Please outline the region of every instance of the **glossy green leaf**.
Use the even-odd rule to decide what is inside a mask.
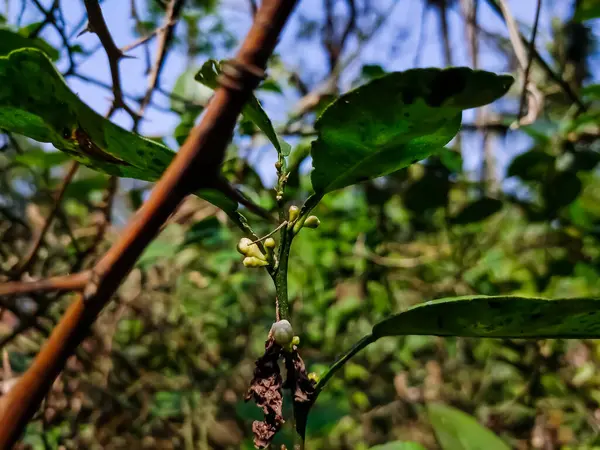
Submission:
[[[416,335],[458,336],[469,337],[508,338],[600,338],[600,299],[588,298],[558,299],[554,300],[513,296],[465,296],[440,299],[423,303],[386,319],[375,325],[372,332],[375,339],[387,336]]]
[[[479,222],[486,219],[501,210],[503,205],[501,200],[485,197],[477,200],[465,206],[456,216],[451,219],[451,223],[456,224],[465,224]]]
[[[318,135],[312,146],[313,170],[311,176],[313,188],[317,194],[322,194],[370,179],[389,174],[440,151],[456,134],[460,128],[462,111],[490,103],[501,97],[507,92],[513,81],[513,77],[465,68],[443,69],[416,69],[388,74],[341,96],[326,109],[315,125]]]
[[[8,56],[0,57],[0,128],[26,136],[40,142],[48,142],[84,165],[100,172],[121,177],[152,181],[158,180],[176,154],[165,146],[125,130],[99,115],[84,103],[68,87],[46,55],[37,49],[28,48],[11,52]],[[234,212],[238,204],[216,190],[204,190],[198,193],[203,198],[228,212]]]
[[[600,18],[600,2],[597,0],[581,0],[578,4],[575,12],[573,16],[573,21],[585,21]]]
[[[369,450],[427,450],[423,446],[417,443],[411,442],[393,441],[395,442],[391,442],[384,444],[375,446],[370,448]]]
[[[54,61],[58,60],[59,56],[59,52],[44,40],[40,38],[29,38],[20,33],[9,30],[11,29],[0,28],[0,55],[6,55],[12,51],[23,48],[36,48],[44,52],[50,58]]]
[[[252,95],[244,107],[242,113],[245,117],[261,129],[280,154],[288,156],[291,150],[291,146],[278,136],[271,121],[256,97]],[[222,70],[220,62],[211,59],[205,62],[196,75],[195,80],[212,89],[216,89],[218,85],[217,79]]]
[[[427,410],[429,418],[439,444],[442,450],[510,450],[509,446],[491,431],[477,422],[475,418],[457,409],[441,404],[432,403],[427,406]]]

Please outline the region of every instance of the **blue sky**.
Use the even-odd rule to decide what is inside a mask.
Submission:
[[[351,66],[348,77],[343,80],[346,88],[363,63],[375,63],[383,65],[387,70],[403,70],[413,67],[420,28],[423,0],[403,0],[391,10],[391,16],[376,37],[363,49],[362,56]],[[298,42],[296,38],[300,15],[317,20],[322,19],[322,0],[302,0],[282,37],[278,50],[286,66],[291,69],[300,68],[302,74],[311,74],[317,79],[326,69],[325,57],[319,43]],[[125,0],[104,0],[103,5],[104,15],[117,45],[121,47],[135,41],[130,12],[130,2]],[[136,95],[142,95],[146,87],[143,53],[141,47],[130,53],[138,59],[125,59],[120,64],[124,91]],[[431,10],[427,16],[423,49],[419,59],[419,66],[442,66],[442,51],[440,46],[438,16]],[[222,0],[220,4],[228,27],[240,40],[250,27],[249,0]],[[103,115],[112,101],[111,92],[70,77],[69,84],[85,102]],[[565,17],[570,11],[571,0],[544,2],[538,38],[538,46],[542,51],[551,38],[551,22],[553,17]],[[470,65],[463,23],[458,6],[450,12],[451,43],[456,65]],[[149,108],[140,131],[143,135],[169,136],[177,124],[177,116]],[[161,77],[161,86],[168,92],[187,65],[198,66],[202,61],[188,62],[182,47],[170,53]],[[528,139],[518,134],[513,134],[503,143],[499,143],[496,152],[500,175],[512,157],[530,146]],[[111,83],[105,53],[100,49],[80,66],[80,72]],[[478,136],[464,138],[463,156],[467,170],[476,170],[480,162],[481,142]],[[263,99],[268,113],[277,121],[284,120],[288,109],[293,105],[295,99],[292,95],[282,99],[271,96]],[[511,0],[509,4],[515,17],[526,27],[532,26],[536,1]],[[62,0],[63,8],[68,26],[71,32],[84,15],[83,0]],[[481,1],[480,24],[487,30],[506,35],[505,27],[491,10]],[[504,71],[503,60],[485,45],[482,47],[481,68],[494,71]],[[258,170],[267,182],[273,179],[272,165],[275,155],[273,150],[265,147]],[[25,24],[41,20],[42,16],[29,1],[21,22]],[[14,24],[20,8],[21,0],[8,0],[8,20]],[[99,44],[95,34],[86,33],[76,41],[86,48],[94,48]],[[131,118],[122,111],[113,116],[113,120],[126,128],[131,127]],[[59,42],[56,32],[48,25],[41,36],[58,46]],[[167,108],[169,103],[163,95],[156,93],[153,99]],[[378,0],[381,9],[390,8],[395,0]],[[472,121],[474,116],[472,110],[464,114],[464,122]],[[59,69],[66,69],[67,63],[64,58],[59,63]],[[352,52],[356,42],[351,42],[348,51]],[[155,46],[154,40],[150,51],[154,54]],[[49,6],[51,0],[41,1]],[[167,141],[175,148],[174,140]],[[138,1],[138,8],[146,3]],[[390,56],[391,47],[397,48]]]

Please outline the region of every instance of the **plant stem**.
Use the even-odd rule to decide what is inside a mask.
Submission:
[[[312,402],[314,403],[322,390],[326,384],[341,367],[351,358],[368,345],[376,341],[377,339],[374,335],[370,334],[360,340],[339,359],[335,362],[317,383],[316,390]]]
[[[274,275],[274,279],[276,291],[277,305],[277,320],[290,320],[290,316],[288,300],[288,289],[287,285],[288,265],[289,258],[293,236],[292,230],[288,230],[287,227],[283,227],[281,234],[281,238],[277,269]]]

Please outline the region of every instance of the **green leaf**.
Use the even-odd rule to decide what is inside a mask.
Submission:
[[[456,216],[451,219],[451,223],[456,224],[465,224],[479,222],[484,220],[501,210],[503,205],[502,201],[487,197],[483,197],[465,206]]]
[[[552,156],[542,151],[536,150],[531,150],[515,157],[510,164],[507,173],[508,177],[516,176],[525,181],[538,181],[546,179],[553,169],[555,164],[555,158]]]
[[[0,57],[0,128],[23,135],[40,142],[48,142],[82,164],[97,171],[116,176],[151,181],[158,180],[175,155],[168,147],[125,130],[99,115],[84,103],[68,87],[61,76],[44,53],[37,49],[27,48],[14,51],[7,56]],[[202,190],[198,195],[229,213],[234,213],[238,204],[216,190]]]
[[[474,418],[457,409],[441,404],[432,403],[427,406],[428,416],[433,427],[439,444],[442,450],[510,450],[509,446],[491,431],[477,422]]]
[[[244,107],[242,113],[247,119],[252,121],[255,125],[259,127],[271,142],[279,153],[284,156],[288,156],[291,150],[291,146],[278,136],[271,121],[256,97],[252,95]],[[211,59],[206,61],[196,75],[195,80],[208,87],[214,90],[219,86],[217,80],[222,71],[221,62]]]
[[[577,8],[573,16],[573,20],[578,22],[599,18],[600,16],[600,2],[597,0],[583,0],[578,3]]]
[[[457,151],[450,149],[444,148],[439,154],[440,160],[443,165],[452,173],[458,173],[462,172],[463,163],[463,159],[461,154]]]
[[[363,181],[391,173],[440,151],[456,134],[460,128],[462,111],[490,103],[504,95],[513,82],[513,77],[465,68],[443,69],[416,69],[388,74],[341,96],[326,109],[315,125],[319,137],[312,143],[313,170],[311,177],[314,191],[319,195]]]
[[[575,200],[580,194],[582,187],[581,181],[576,174],[569,172],[561,172],[547,182],[544,186],[544,196],[547,205],[551,210],[556,210],[569,204]]]
[[[44,52],[50,58],[54,61],[58,60],[59,56],[59,52],[45,41],[40,38],[30,38],[20,33],[4,28],[0,28],[0,55],[6,55],[14,50],[25,48],[36,48]]]
[[[498,338],[600,338],[600,299],[586,298],[558,299],[554,300],[513,296],[466,296],[440,299],[424,303],[388,318],[375,325],[372,332],[375,339],[387,336],[414,335],[427,335]]]
[[[15,161],[31,167],[43,169],[49,169],[62,164],[69,160],[69,156],[62,152],[57,152],[53,151],[51,152],[40,149],[30,149],[25,152],[14,157]]]
[[[391,442],[384,444],[375,446],[370,448],[369,450],[427,450],[423,446],[417,443],[411,442],[393,441],[395,442]]]

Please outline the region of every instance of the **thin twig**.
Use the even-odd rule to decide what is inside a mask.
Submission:
[[[527,100],[527,88],[529,77],[530,71],[532,66],[533,58],[533,51],[535,48],[535,42],[537,34],[542,2],[542,0],[537,0],[536,12],[534,22],[531,39],[529,46],[529,57],[526,68],[524,72],[524,77],[523,90],[522,90],[518,114],[519,122],[523,114],[526,98]]]
[[[167,54],[169,47],[174,35],[174,31],[185,2],[184,0],[171,0],[168,6],[167,11],[164,28],[159,34],[158,48],[155,61],[149,77],[148,87],[139,107],[138,114],[138,120],[134,120],[134,131],[136,131],[139,124],[139,120],[144,114],[146,108],[150,102],[153,94],[158,84],[160,76]]]
[[[540,113],[543,106],[543,96],[535,84],[527,79],[526,75],[527,67],[531,65],[532,53],[528,63],[527,53],[516,22],[508,6],[506,0],[498,0],[498,5],[501,10],[505,22],[508,29],[511,43],[522,73],[523,73],[523,90],[529,92],[528,101],[528,113],[526,117],[521,118],[510,127],[517,128],[522,125],[526,125],[535,122]]]
[[[61,183],[52,208],[45,221],[43,226],[36,237],[23,261],[16,270],[17,275],[24,274],[32,265],[34,263],[39,250],[50,227],[60,208],[64,195],[79,167],[79,163],[74,160],[68,172]]]
[[[83,289],[90,279],[90,272],[81,272],[71,275],[66,275],[48,278],[36,281],[17,281],[0,284],[0,297],[8,296],[29,294],[34,292],[59,291],[74,291]]]
[[[126,53],[146,43],[162,32],[168,27],[176,22],[170,22],[159,27],[150,33],[137,39],[136,41],[121,48],[121,53]]]
[[[125,56],[116,45],[107,26],[99,4],[97,0],[83,0],[88,14],[89,30],[93,32],[97,35],[105,50],[108,59],[113,86],[112,87],[114,99],[108,114],[109,117],[115,111],[122,108],[131,116],[134,121],[137,120],[137,114],[125,103],[122,90],[119,66],[119,61]]]
[[[538,51],[533,47],[533,56],[535,60],[553,81],[557,83],[570,100],[577,105],[579,113],[587,111],[587,107],[573,90],[569,84],[561,77],[561,75],[554,71],[542,57]],[[504,19],[502,10],[496,0],[486,0],[490,6],[500,17]],[[528,44],[527,39],[519,32],[519,38],[524,44]]]

